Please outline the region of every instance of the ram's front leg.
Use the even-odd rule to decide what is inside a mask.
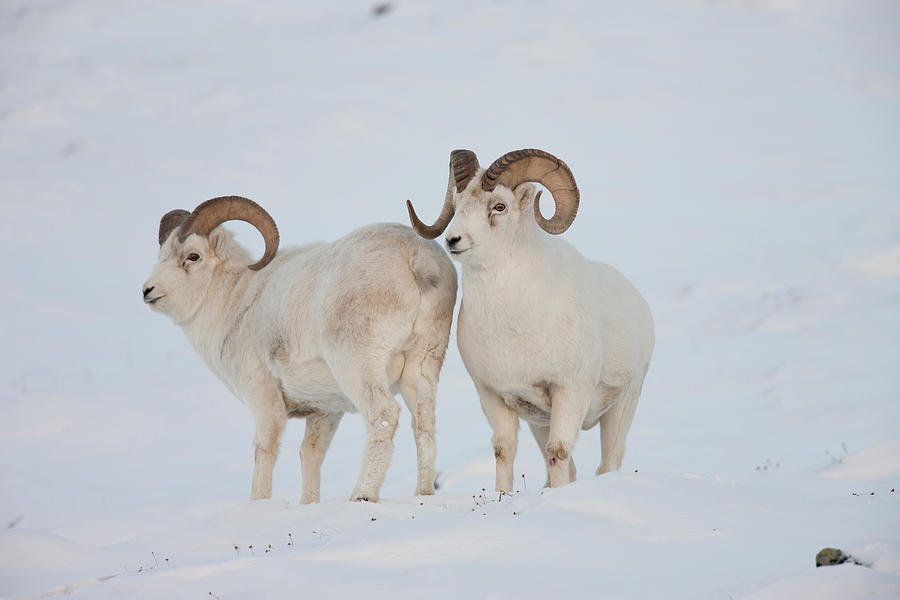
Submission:
[[[530,428],[541,452],[545,461],[547,468],[547,478],[544,487],[550,487],[550,466],[548,450],[550,430],[549,425],[541,425],[529,423]],[[569,461],[569,482],[574,482],[576,478],[576,470],[574,460],[570,452]]]
[[[514,476],[514,462],[517,450],[518,415],[505,404],[500,396],[488,388],[478,385],[477,387],[483,411],[493,431],[492,442],[496,464],[496,475],[495,490],[512,493]]]
[[[344,413],[317,413],[307,417],[304,437],[300,449],[302,481],[301,505],[320,501],[321,465],[342,417]]]
[[[571,453],[585,416],[589,402],[589,392],[579,392],[570,388],[556,387],[551,392],[551,412],[549,438],[547,448],[548,472],[550,487],[556,487],[568,484],[575,470],[571,466]]]
[[[269,387],[259,387],[251,393],[245,395],[255,418],[254,455],[254,468],[250,496],[251,500],[271,498],[272,489],[272,475],[279,448],[280,440],[287,418],[284,402],[280,390]]]

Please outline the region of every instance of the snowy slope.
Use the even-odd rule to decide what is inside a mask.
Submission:
[[[378,18],[371,2],[177,2],[22,0],[0,4],[0,249],[5,257],[0,294],[0,526],[0,597],[171,598],[391,597],[470,598],[596,597],[625,598],[897,598],[900,594],[900,474],[900,5],[885,1],[774,0],[611,2],[518,0],[438,2],[402,0]],[[507,150],[535,146],[557,154],[572,167],[582,193],[580,216],[565,236],[587,255],[618,266],[648,298],[657,323],[657,345],[621,472],[593,479],[600,452],[598,431],[584,432],[573,454],[583,478],[571,486],[542,492],[543,468],[536,445],[523,434],[515,471],[523,475],[519,494],[496,498],[489,430],[453,342],[438,390],[438,495],[416,499],[414,444],[403,422],[380,505],[346,503],[359,467],[363,430],[358,416],[347,416],[324,463],[321,505],[299,506],[299,421],[287,427],[271,501],[247,503],[252,457],[250,415],[201,364],[178,329],[140,303],[139,288],[156,259],[156,225],[162,213],[226,193],[250,196],[273,213],[285,243],[335,238],[369,221],[405,221],[405,198],[433,216],[442,202],[449,150],[471,147],[485,165]],[[840,547],[867,564],[814,569],[814,555],[824,546]],[[262,244],[254,230],[235,223],[239,238],[259,254]]]

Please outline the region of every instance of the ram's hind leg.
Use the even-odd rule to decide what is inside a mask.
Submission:
[[[438,377],[441,366],[441,361],[429,355],[408,357],[399,384],[400,392],[410,412],[417,453],[417,478],[416,495],[429,495],[434,494],[436,449],[435,436],[435,399]]]
[[[317,413],[307,417],[304,437],[300,449],[300,454],[302,474],[302,482],[301,505],[320,501],[321,465],[342,417],[344,413]]]
[[[626,437],[634,417],[638,400],[641,392],[642,380],[632,380],[623,390],[621,396],[615,404],[600,417],[601,447],[602,452],[601,463],[596,471],[596,475],[618,470],[624,457]]]
[[[350,499],[354,501],[376,501],[393,453],[393,437],[398,424],[400,406],[391,394],[384,370],[380,365],[385,365],[386,361],[371,361],[380,366],[377,369],[351,366],[336,370],[335,375],[340,387],[362,414],[366,429],[366,437],[358,480]]]

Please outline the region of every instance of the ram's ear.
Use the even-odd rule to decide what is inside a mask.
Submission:
[[[523,210],[533,203],[535,194],[535,186],[530,183],[526,182],[521,184],[515,189],[514,193],[518,201],[520,210]]]
[[[216,254],[220,259],[227,259],[228,249],[228,233],[220,227],[216,227],[209,235],[208,240],[209,240],[210,250]]]

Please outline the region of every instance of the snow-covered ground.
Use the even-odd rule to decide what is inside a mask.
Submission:
[[[318,2],[11,0],[0,4],[0,274],[0,597],[238,599],[305,597],[466,598],[900,598],[900,432],[900,3],[884,1],[770,0],[612,2],[516,0],[396,1],[384,16],[373,15],[374,1]],[[252,465],[251,416],[204,367],[177,328],[141,304],[140,287],[156,259],[156,226],[162,213],[226,193],[250,196],[273,213],[286,243],[334,238],[371,221],[405,221],[405,198],[433,217],[443,200],[450,149],[476,150],[484,166],[507,150],[535,146],[557,154],[572,167],[582,192],[580,216],[565,236],[587,255],[620,267],[646,295],[657,321],[657,345],[621,472],[594,478],[600,451],[598,430],[583,433],[574,454],[582,479],[564,488],[542,491],[543,464],[531,437],[523,434],[517,464],[522,489],[511,498],[492,494],[493,455],[473,387],[452,342],[438,395],[440,491],[434,497],[415,498],[414,444],[404,421],[380,504],[347,503],[362,451],[362,420],[347,416],[324,463],[322,504],[298,507],[300,421],[289,424],[270,501],[247,503]],[[867,564],[814,568],[815,553],[836,546]],[[232,226],[258,254],[263,244],[250,226]]]

